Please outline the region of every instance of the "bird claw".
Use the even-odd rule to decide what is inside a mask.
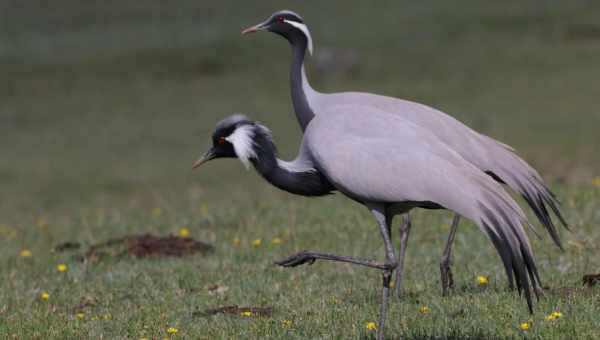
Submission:
[[[284,267],[294,267],[306,264],[312,265],[316,260],[316,258],[308,252],[304,251],[290,256],[280,261],[276,261],[275,264]]]
[[[331,254],[306,251],[301,251],[282,260],[274,262],[277,265],[284,267],[294,267],[306,264],[312,265],[317,260],[324,260],[338,262],[342,262],[354,264],[391,272],[397,267],[397,263],[383,263],[370,260],[360,259],[347,256],[343,256]]]

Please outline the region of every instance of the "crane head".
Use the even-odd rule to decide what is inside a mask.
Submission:
[[[293,11],[286,10],[282,10],[274,13],[264,21],[260,23],[242,30],[242,35],[244,35],[265,30],[275,33],[286,38],[289,42],[293,44],[302,39],[306,39],[307,49],[312,56],[313,50],[313,44],[310,32],[302,17]]]
[[[195,162],[191,167],[196,168],[209,161],[216,158],[239,158],[246,167],[249,167],[250,159],[256,158],[256,154],[254,138],[261,127],[243,115],[239,114],[233,114],[220,121],[216,126],[212,136],[212,145],[206,153]]]

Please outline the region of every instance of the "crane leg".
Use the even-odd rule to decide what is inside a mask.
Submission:
[[[310,251],[302,251],[274,263],[277,265],[284,267],[294,267],[306,264],[312,264],[317,260],[327,260],[337,262],[344,262],[364,266],[371,268],[383,270],[394,270],[397,264],[393,263],[386,263],[368,259],[363,259],[346,256],[337,255]]]
[[[403,215],[403,220],[401,226],[399,227],[400,241],[400,245],[398,259],[398,265],[396,269],[395,283],[395,287],[394,287],[397,298],[401,298],[401,288],[403,279],[403,275],[405,255],[409,234],[411,227],[411,222],[410,215],[407,213]]]
[[[395,257],[390,235],[390,227],[388,223],[391,219],[386,218],[385,209],[381,207],[373,206],[375,207],[370,207],[370,209],[378,223],[381,235],[384,242],[386,254],[386,263],[394,266],[390,269],[387,269],[383,271],[382,301],[380,307],[380,313],[377,331],[377,340],[384,340],[384,331],[390,292],[390,283],[393,272],[398,263]]]
[[[383,271],[383,276],[382,301],[380,307],[380,312],[377,330],[377,340],[384,340],[384,331],[387,314],[390,291],[390,284],[392,275],[398,264],[396,259],[390,237],[390,230],[389,224],[392,219],[386,219],[384,208],[379,206],[370,207],[370,209],[377,221],[385,246],[386,258],[385,262],[380,262],[372,260],[355,258],[347,256],[343,256],[309,251],[302,251],[280,261],[274,263],[284,267],[293,267],[305,264],[312,264],[317,260],[325,260],[349,263],[368,267],[378,269]]]
[[[450,231],[443,253],[440,263],[440,267],[442,288],[442,295],[445,296],[448,294],[448,289],[454,287],[453,274],[452,276],[451,267],[452,262],[451,260],[452,246],[454,242],[455,236],[459,223],[460,219],[460,215],[456,214],[455,213],[452,223]]]

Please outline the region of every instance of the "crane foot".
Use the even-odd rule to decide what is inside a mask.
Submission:
[[[392,271],[397,267],[397,263],[384,263],[372,260],[355,258],[347,256],[343,256],[325,253],[321,253],[309,251],[302,251],[292,255],[280,261],[276,261],[275,264],[284,267],[294,267],[305,264],[312,264],[317,260],[325,260],[337,262],[344,262],[368,267],[388,271]]]

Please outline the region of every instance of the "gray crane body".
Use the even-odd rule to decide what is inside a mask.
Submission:
[[[232,115],[219,122],[213,134],[213,146],[194,166],[194,168],[211,159],[225,157],[238,157],[245,165],[252,164],[267,181],[279,188],[295,194],[310,196],[326,195],[334,189],[366,206],[377,220],[386,249],[386,262],[382,264],[321,253],[300,253],[278,263],[284,266],[295,266],[321,259],[348,262],[384,270],[383,294],[377,339],[382,339],[388,301],[390,276],[398,264],[391,245],[389,228],[394,215],[405,213],[415,207],[444,208],[470,219],[486,234],[497,250],[504,265],[509,283],[524,292],[530,311],[532,311],[531,288],[541,285],[529,239],[523,228],[528,222],[522,210],[498,183],[467,161],[430,132],[400,117],[357,105],[339,106],[313,118],[307,126],[297,157],[291,162],[280,160],[269,129],[241,115]],[[366,120],[363,110],[369,110],[370,114]]]

